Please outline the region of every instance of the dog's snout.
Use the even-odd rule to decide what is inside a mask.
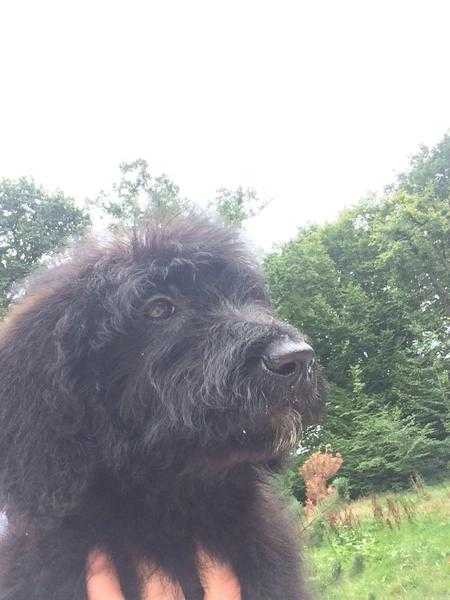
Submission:
[[[287,339],[271,343],[262,357],[263,367],[275,374],[283,376],[292,376],[298,374],[314,360],[314,352],[311,346],[304,341],[299,342]]]

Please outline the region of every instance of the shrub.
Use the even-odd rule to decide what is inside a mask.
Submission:
[[[327,480],[335,474],[340,468],[342,464],[342,458],[338,452],[335,456],[328,452],[315,452],[308,458],[299,470],[299,472],[305,481],[307,501],[306,502],[306,509],[313,510],[322,501],[335,491],[333,487],[327,487]]]
[[[335,489],[338,496],[341,500],[348,501],[350,498],[350,489],[349,478],[341,476],[333,479],[332,484]]]
[[[360,574],[361,574],[364,569],[365,564],[364,561],[364,556],[361,554],[357,554],[353,557],[350,569],[350,573],[352,576],[356,576]]]
[[[342,565],[340,561],[336,559],[331,565],[331,573],[330,571],[331,579],[332,581],[336,581],[339,580],[342,574]]]
[[[437,468],[448,454],[448,443],[430,438],[430,427],[416,424],[412,417],[402,417],[401,412],[398,408],[386,407],[381,400],[360,390],[352,395],[335,388],[332,393],[327,421],[328,433],[322,441],[341,453],[343,464],[340,475],[348,478],[352,498],[385,489],[397,491],[408,486],[411,475],[419,470]]]

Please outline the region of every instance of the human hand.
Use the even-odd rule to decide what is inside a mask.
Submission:
[[[230,568],[215,562],[202,551],[199,556],[199,563],[201,567],[201,579],[205,593],[204,600],[241,600],[240,586],[238,580]],[[88,600],[125,600],[114,567],[109,559],[102,553],[98,551],[93,551],[88,560],[87,587]],[[161,571],[154,571],[146,583],[142,600],[186,600],[179,585],[171,583]]]

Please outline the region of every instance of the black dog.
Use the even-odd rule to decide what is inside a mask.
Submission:
[[[25,296],[12,310],[0,333],[0,489],[2,505],[10,524],[0,552],[0,598],[4,600],[85,600],[86,559],[91,549],[102,549],[114,562],[126,599],[139,599],[141,584],[135,565],[141,561],[160,568],[181,585],[187,600],[198,600],[204,597],[195,557],[198,547],[230,566],[240,581],[243,600],[299,600],[307,597],[301,577],[296,532],[276,494],[271,490],[269,473],[277,470],[297,437],[301,423],[308,422],[318,406],[317,378],[311,349],[294,328],[273,318],[260,272],[234,231],[197,216],[145,227],[107,244],[89,242],[27,284]]]

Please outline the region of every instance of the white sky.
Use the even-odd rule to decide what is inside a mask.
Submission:
[[[435,144],[450,126],[450,2],[446,0],[268,0],[88,0],[0,0],[0,176],[30,175],[50,189],[58,187],[80,200],[108,187],[118,176],[118,162],[146,157],[155,175],[164,171],[180,185],[184,194],[203,203],[219,187],[252,186],[265,198],[273,198],[270,208],[249,227],[250,234],[262,247],[293,235],[298,225],[328,218],[369,191],[381,188],[407,165],[408,158],[421,143]]]

